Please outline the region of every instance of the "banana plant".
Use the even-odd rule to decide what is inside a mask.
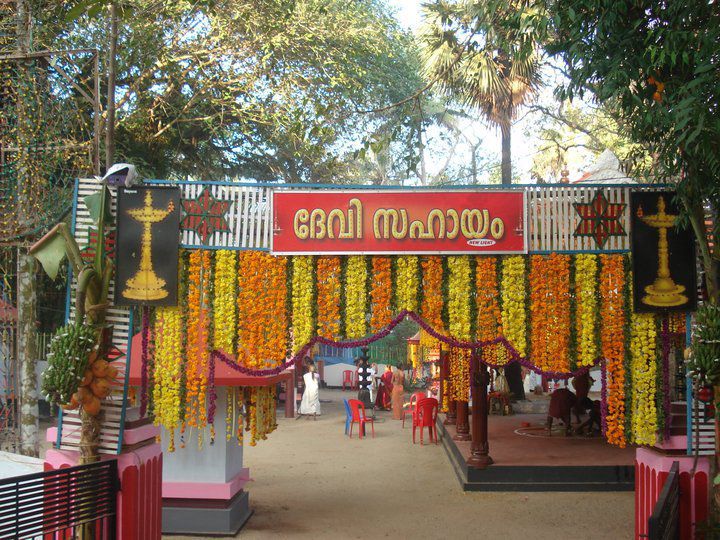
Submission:
[[[83,405],[80,413],[82,422],[80,449],[80,463],[91,463],[99,460],[98,448],[100,431],[99,404],[96,397],[81,392],[80,380],[84,381],[83,372],[106,352],[102,349],[107,342],[106,337],[111,329],[104,323],[108,306],[108,295],[114,267],[113,261],[105,255],[106,227],[110,225],[112,216],[109,210],[111,194],[104,182],[101,190],[83,199],[97,228],[97,235],[94,242],[94,257],[91,263],[84,262],[78,245],[66,223],[57,224],[28,251],[38,260],[46,273],[54,280],[59,268],[67,256],[76,280],[74,303],[75,307],[75,324],[78,329],[82,328],[93,331],[97,341],[87,358],[77,358],[75,365],[66,358],[49,359],[49,363],[56,360],[56,365],[50,364],[44,377],[52,378],[52,369],[72,369],[67,366],[78,366],[74,375],[78,383],[72,403],[57,403],[71,409]],[[65,326],[52,338],[58,342],[88,333],[69,332]],[[68,377],[57,377],[57,379],[67,381]],[[67,395],[67,391],[56,394]],[[92,401],[93,407],[87,406]],[[55,350],[63,350],[56,346]]]

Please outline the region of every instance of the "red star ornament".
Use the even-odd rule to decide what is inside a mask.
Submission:
[[[182,200],[182,204],[185,214],[181,224],[181,229],[192,231],[199,235],[202,243],[206,244],[208,239],[217,232],[229,232],[230,228],[225,216],[229,209],[231,202],[215,199],[207,187],[206,187],[196,199]]]
[[[574,203],[573,205],[581,220],[574,233],[575,236],[589,236],[595,239],[597,245],[601,250],[610,236],[623,236],[627,234],[620,220],[626,207],[626,203],[610,203],[602,191],[598,191],[590,203]]]

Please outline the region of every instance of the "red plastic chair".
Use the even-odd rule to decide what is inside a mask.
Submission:
[[[344,370],[343,373],[342,387],[344,392],[346,389],[346,384],[348,384],[351,390],[354,389],[355,383],[354,384],[353,374],[352,370]]]
[[[358,422],[359,428],[359,438],[362,439],[365,431],[365,424],[369,423],[371,426],[373,439],[374,437],[374,419],[366,416],[364,403],[356,399],[352,399],[348,400],[352,413],[349,436],[352,438],[353,425]]]
[[[404,428],[405,423],[405,419],[408,414],[411,414],[414,424],[414,419],[416,414],[417,408],[416,406],[418,401],[426,397],[425,393],[421,391],[413,393],[410,399],[410,404],[408,408],[404,408],[402,412],[402,427]]]
[[[424,427],[428,427],[431,442],[438,444],[437,429],[436,425],[438,409],[438,401],[434,398],[423,398],[417,402],[417,413],[413,418],[413,443],[415,443],[416,428],[420,426],[420,443],[423,444],[423,435]]]

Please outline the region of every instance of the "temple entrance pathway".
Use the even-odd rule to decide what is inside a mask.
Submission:
[[[323,415],[316,420],[278,418],[279,428],[257,447],[245,447],[244,460],[255,480],[249,484],[251,506],[255,512],[237,538],[247,539],[284,538],[340,539],[381,538],[386,537],[424,539],[553,539],[571,537],[575,539],[610,539],[631,538],[633,531],[634,493],[463,493],[441,445],[412,445],[412,430],[407,421],[405,429],[386,412],[379,412],[375,438],[349,439],[343,433],[345,416],[342,399],[355,397],[356,392],[322,389],[320,394]]]

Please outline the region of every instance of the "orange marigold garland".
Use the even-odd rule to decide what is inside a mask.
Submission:
[[[392,319],[393,314],[391,305],[392,295],[392,258],[384,256],[377,256],[372,258],[372,267],[371,288],[370,292],[371,300],[371,319],[370,324],[372,332],[377,332],[387,325]]]
[[[187,424],[198,429],[198,445],[202,447],[202,433],[207,421],[206,395],[207,387],[207,374],[210,359],[208,337],[209,321],[209,287],[211,276],[211,269],[210,252],[206,250],[195,250],[190,253],[188,275],[187,326],[187,381],[186,412],[185,416]]]
[[[237,361],[250,368],[268,368],[277,366],[285,359],[288,343],[288,321],[286,305],[287,288],[286,283],[286,271],[287,257],[275,257],[259,251],[242,251],[239,257],[238,271],[237,318]]]
[[[530,293],[531,357],[534,364],[545,371],[564,372],[569,371],[570,315],[570,303],[569,292],[570,280],[570,256],[555,253],[547,256],[541,255],[531,256],[531,271],[529,277]]]
[[[472,352],[470,349],[466,349],[451,347],[449,355],[449,367],[450,387],[452,390],[452,399],[459,401],[468,401],[470,389],[469,384],[469,373],[470,359]]]
[[[607,394],[606,437],[609,443],[622,447],[626,446],[625,425],[625,392],[626,376],[624,364],[625,356],[625,341],[624,330],[626,322],[625,310],[630,306],[625,306],[625,272],[624,257],[620,255],[600,255],[601,266],[599,290],[601,301],[600,311],[601,327],[601,354],[606,359],[607,382]]]
[[[502,316],[500,306],[500,293],[497,272],[497,256],[477,256],[475,260],[476,320],[477,341],[488,341],[502,335]],[[507,361],[506,349],[502,344],[490,345],[482,348],[482,358],[483,362],[495,365],[502,364]]]
[[[316,270],[317,280],[317,332],[319,336],[336,339],[339,335],[340,329],[341,269],[340,256],[318,257]]]

